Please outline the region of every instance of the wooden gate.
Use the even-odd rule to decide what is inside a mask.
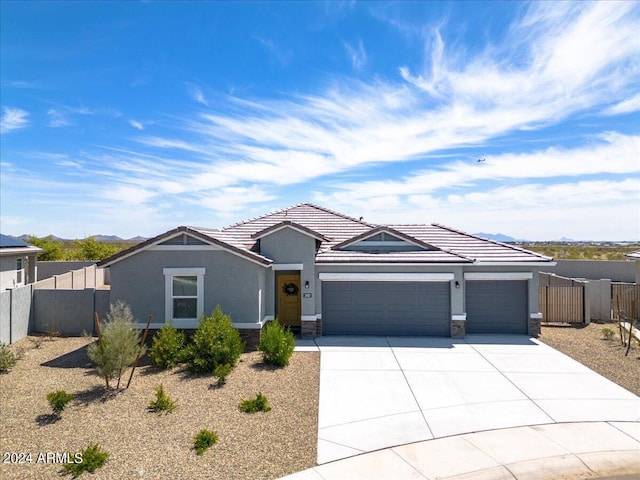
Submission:
[[[542,322],[584,323],[585,319],[584,312],[584,286],[540,286],[539,291],[539,304],[542,315]]]
[[[619,314],[622,320],[632,320],[634,316],[636,320],[640,320],[640,284],[622,283],[612,283],[611,286],[612,291],[611,306],[615,319]]]

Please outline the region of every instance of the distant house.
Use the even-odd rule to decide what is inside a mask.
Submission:
[[[636,284],[640,284],[640,250],[637,250],[626,255],[626,257],[630,259],[635,261],[635,282]]]
[[[277,317],[281,323],[300,330],[304,338],[325,334],[360,335],[428,335],[461,337],[468,333],[510,333],[535,335],[539,332],[541,316],[538,305],[538,268],[554,263],[551,258],[517,247],[485,239],[436,224],[376,225],[314,205],[305,203],[232,225],[221,230],[182,226],[164,233],[104,260],[99,265],[110,269],[112,303],[120,299],[130,305],[135,316],[141,320],[153,314],[153,326],[158,329],[169,320],[178,328],[195,328],[201,314],[210,312],[218,304],[231,315],[235,325],[247,337],[256,337],[265,323]]]
[[[36,281],[37,254],[43,251],[41,248],[30,245],[22,241],[6,235],[0,234],[0,291],[25,285]]]

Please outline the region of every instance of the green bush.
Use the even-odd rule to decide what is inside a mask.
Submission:
[[[606,327],[603,327],[601,331],[603,335],[603,337],[607,340],[611,340],[615,335],[615,331],[610,328]]]
[[[239,407],[240,410],[246,413],[255,413],[260,411],[267,412],[271,410],[271,408],[268,404],[268,400],[262,393],[258,393],[255,399],[241,400]]]
[[[202,319],[192,337],[192,343],[188,346],[186,355],[188,364],[188,370],[195,373],[213,373],[218,366],[226,364],[233,368],[244,349],[244,343],[241,339],[238,330],[233,327],[231,317],[223,313],[219,304],[211,315]]]
[[[218,437],[216,432],[205,429],[201,429],[197,434],[194,439],[194,447],[196,451],[197,455],[201,455],[211,446],[218,442]]]
[[[0,372],[8,372],[16,363],[16,358],[12,351],[10,350],[9,346],[5,344],[0,342]]]
[[[283,367],[287,365],[295,347],[295,341],[294,336],[288,328],[284,328],[277,320],[269,323],[262,332],[258,349],[262,352],[264,363]]]
[[[65,408],[68,402],[73,399],[73,395],[68,393],[63,390],[59,390],[54,392],[49,393],[46,397],[55,415],[60,415]]]
[[[153,336],[152,345],[149,351],[149,356],[156,367],[163,369],[171,369],[180,363],[184,360],[185,334],[181,331],[179,331],[169,323],[169,324],[162,328]]]
[[[233,368],[230,364],[224,364],[216,367],[214,371],[214,375],[217,379],[219,386],[226,384],[226,378],[231,372]]]
[[[164,389],[162,384],[156,389],[156,399],[150,403],[149,408],[150,410],[160,414],[165,413],[170,413],[177,407],[177,403],[167,395]]]
[[[75,478],[79,476],[86,471],[93,473],[105,463],[109,457],[109,453],[100,449],[99,445],[97,443],[89,446],[81,452],[81,461],[77,463],[68,463],[64,465],[64,473],[70,474]],[[73,460],[74,456],[70,455]]]
[[[143,354],[146,347],[140,344],[140,331],[134,328],[133,323],[134,318],[129,307],[123,302],[119,302],[110,306],[110,310],[106,317],[106,321],[101,324],[102,338],[88,346],[88,354],[90,358],[97,366],[99,374],[105,378],[106,386],[109,387],[109,379],[117,378],[118,382],[116,388],[119,388],[121,377],[124,371],[132,365],[138,354]]]

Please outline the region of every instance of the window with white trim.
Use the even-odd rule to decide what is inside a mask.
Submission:
[[[167,319],[174,321],[179,325],[180,321],[187,320],[196,320],[200,317],[204,310],[204,280],[205,268],[164,268],[163,272],[165,276],[165,309]]]
[[[23,282],[24,271],[23,260],[22,258],[18,258],[16,264],[16,285],[21,285]]]

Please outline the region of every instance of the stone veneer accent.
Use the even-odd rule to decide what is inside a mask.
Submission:
[[[541,319],[536,319],[530,318],[528,324],[528,332],[530,336],[537,337],[541,334]]]
[[[301,323],[301,335],[303,339],[312,339],[316,337],[317,326],[316,325],[317,321],[307,321],[303,320]]]
[[[261,333],[261,329],[255,328],[257,329],[239,329],[240,336],[245,343],[245,351],[253,351],[257,350],[258,345],[260,341]]]
[[[316,336],[322,336],[322,320],[321,318],[317,318],[316,322]]]
[[[466,333],[465,322],[464,320],[451,320],[451,338],[464,338]]]

